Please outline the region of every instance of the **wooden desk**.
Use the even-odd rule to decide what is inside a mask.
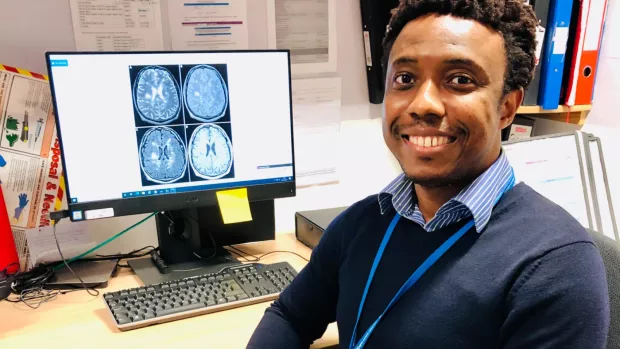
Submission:
[[[62,295],[34,310],[21,303],[0,302],[0,348],[81,348],[130,349],[215,348],[241,349],[245,347],[270,302],[263,303],[171,322],[125,332],[121,332],[116,329],[103,303],[102,293],[139,286],[141,282],[132,271],[124,269],[118,276],[110,280],[108,288],[100,290],[100,295],[96,298],[83,291]],[[308,258],[311,251],[296,240],[292,233],[278,234],[275,241],[257,243],[240,246],[246,253],[261,254],[277,250],[294,251]],[[299,271],[307,262],[290,253],[277,253],[265,257],[261,262],[268,263],[286,261]],[[337,345],[338,339],[337,327],[332,323],[323,337],[311,348],[327,348]]]

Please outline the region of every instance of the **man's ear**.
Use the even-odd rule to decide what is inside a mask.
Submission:
[[[524,91],[521,87],[520,89],[513,90],[506,94],[502,100],[502,104],[500,110],[500,129],[503,129],[511,125],[514,119],[518,109],[521,105],[524,97]]]

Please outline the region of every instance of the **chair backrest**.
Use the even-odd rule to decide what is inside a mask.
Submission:
[[[620,348],[620,243],[608,237],[601,233],[588,229],[588,231],[592,237],[602,256],[605,267],[609,289],[610,303],[610,323],[608,340],[607,345],[607,349],[615,349]]]

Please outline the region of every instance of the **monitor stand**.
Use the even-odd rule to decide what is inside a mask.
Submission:
[[[250,209],[252,213],[252,221],[232,224],[224,224],[218,206],[197,207],[180,210],[161,212],[155,216],[159,247],[159,256],[167,266],[166,270],[157,267],[151,256],[144,258],[129,260],[129,265],[145,285],[177,280],[183,278],[202,275],[220,271],[224,267],[237,265],[241,263],[228,251],[223,246],[275,239],[275,224],[274,203],[273,199],[264,201],[250,202]]]

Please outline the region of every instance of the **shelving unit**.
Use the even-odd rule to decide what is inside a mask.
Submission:
[[[592,109],[592,105],[578,105],[571,107],[563,105],[556,109],[543,109],[539,106],[522,106],[518,109],[517,114],[526,114],[541,118],[581,125],[585,123],[588,113]]]

